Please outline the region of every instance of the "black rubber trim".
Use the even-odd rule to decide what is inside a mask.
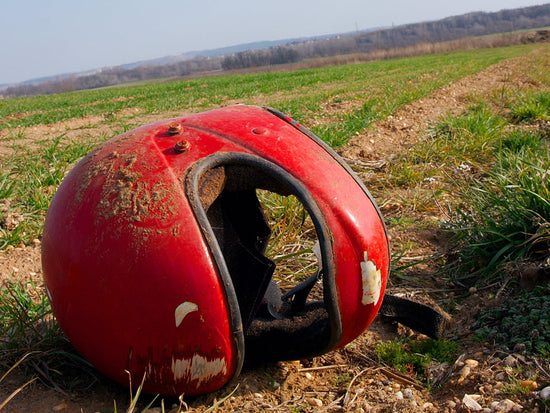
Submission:
[[[295,195],[304,206],[310,215],[315,227],[320,246],[323,272],[323,301],[329,316],[330,330],[330,338],[323,352],[327,352],[335,348],[342,338],[342,327],[337,296],[332,245],[332,234],[329,229],[321,209],[311,194],[299,180],[283,169],[275,164],[257,156],[243,153],[231,152],[218,152],[196,162],[191,168],[185,178],[185,189],[196,218],[217,265],[225,287],[225,291],[230,309],[230,322],[238,354],[236,377],[242,368],[245,355],[244,332],[236,294],[223,255],[199,197],[199,179],[207,171],[213,168],[222,166],[239,165],[250,166],[256,168],[270,176],[277,182],[282,183]]]

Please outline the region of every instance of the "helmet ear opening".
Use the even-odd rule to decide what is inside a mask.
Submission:
[[[317,264],[320,269],[284,294],[273,277],[276,266],[274,262],[265,255],[272,232],[263,207],[258,198],[258,193],[262,190],[285,196],[292,195],[302,197],[288,182],[274,177],[271,173],[255,165],[222,163],[201,170],[195,190],[223,260],[233,287],[239,309],[245,344],[247,362],[272,361],[307,357],[322,353],[332,346],[335,335],[331,323],[325,288],[323,287],[322,296],[317,292],[317,300],[307,300],[311,290],[320,288],[318,282],[322,277],[322,263]],[[301,206],[309,211],[308,206],[300,200]]]

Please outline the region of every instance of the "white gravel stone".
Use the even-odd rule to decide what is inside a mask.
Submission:
[[[409,399],[414,399],[414,395],[413,391],[409,388],[405,388],[403,391],[403,394],[404,398]]]
[[[463,405],[467,408],[472,411],[481,411],[482,409],[481,405],[476,401],[474,396],[477,396],[475,395],[471,395],[465,394],[462,400]]]
[[[315,398],[312,398],[308,400],[308,403],[313,407],[321,407],[323,406],[323,402],[319,399]]]
[[[508,399],[504,399],[504,400],[498,402],[496,401],[491,404],[491,408],[492,412],[497,413],[502,413],[517,412],[522,411],[523,407]]]

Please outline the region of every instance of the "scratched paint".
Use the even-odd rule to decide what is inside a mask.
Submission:
[[[197,381],[196,386],[198,389],[202,383],[206,383],[220,374],[227,374],[227,366],[225,358],[216,358],[209,360],[201,355],[195,354],[191,359],[187,358],[182,358],[180,359],[172,357],[172,371],[174,375],[174,381],[177,382],[182,379],[189,382]]]
[[[368,254],[365,250],[364,255],[364,261],[360,263],[362,275],[362,290],[363,288],[362,301],[362,305],[375,304],[379,302],[382,285],[382,280],[381,271],[376,266],[374,262],[368,259]]]
[[[52,299],[51,294],[48,288],[46,286],[46,293],[48,298],[51,303],[52,301]]]
[[[175,312],[175,322],[176,328],[178,328],[182,322],[185,317],[190,313],[196,311],[198,311],[198,307],[197,304],[190,302],[184,302],[182,303],[176,307]]]

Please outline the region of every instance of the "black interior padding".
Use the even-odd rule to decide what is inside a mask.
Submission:
[[[200,200],[222,253],[233,284],[240,310],[245,339],[246,361],[261,361],[284,360],[306,357],[322,353],[331,339],[331,330],[328,313],[322,301],[306,302],[307,294],[311,287],[299,289],[297,295],[306,295],[298,297],[292,296],[292,301],[298,300],[301,305],[289,305],[292,309],[281,314],[269,310],[269,306],[278,305],[281,301],[281,292],[271,278],[276,265],[264,255],[270,237],[271,231],[260,203],[256,195],[256,189],[264,189],[284,195],[288,195],[292,193],[283,182],[278,182],[258,168],[244,165],[223,165],[208,170],[200,176],[198,192]]]
[[[248,329],[245,336],[246,350],[246,363],[252,363],[291,360],[297,360],[314,356],[323,353],[330,338],[330,328],[328,314],[321,301],[307,303],[304,309],[299,313],[287,318],[277,319],[255,319]]]
[[[248,190],[237,192],[224,192],[215,200],[207,211],[207,215],[221,249],[237,295],[244,331],[248,328],[262,300],[276,265],[264,255],[270,233],[270,230],[266,222],[255,193]]]

